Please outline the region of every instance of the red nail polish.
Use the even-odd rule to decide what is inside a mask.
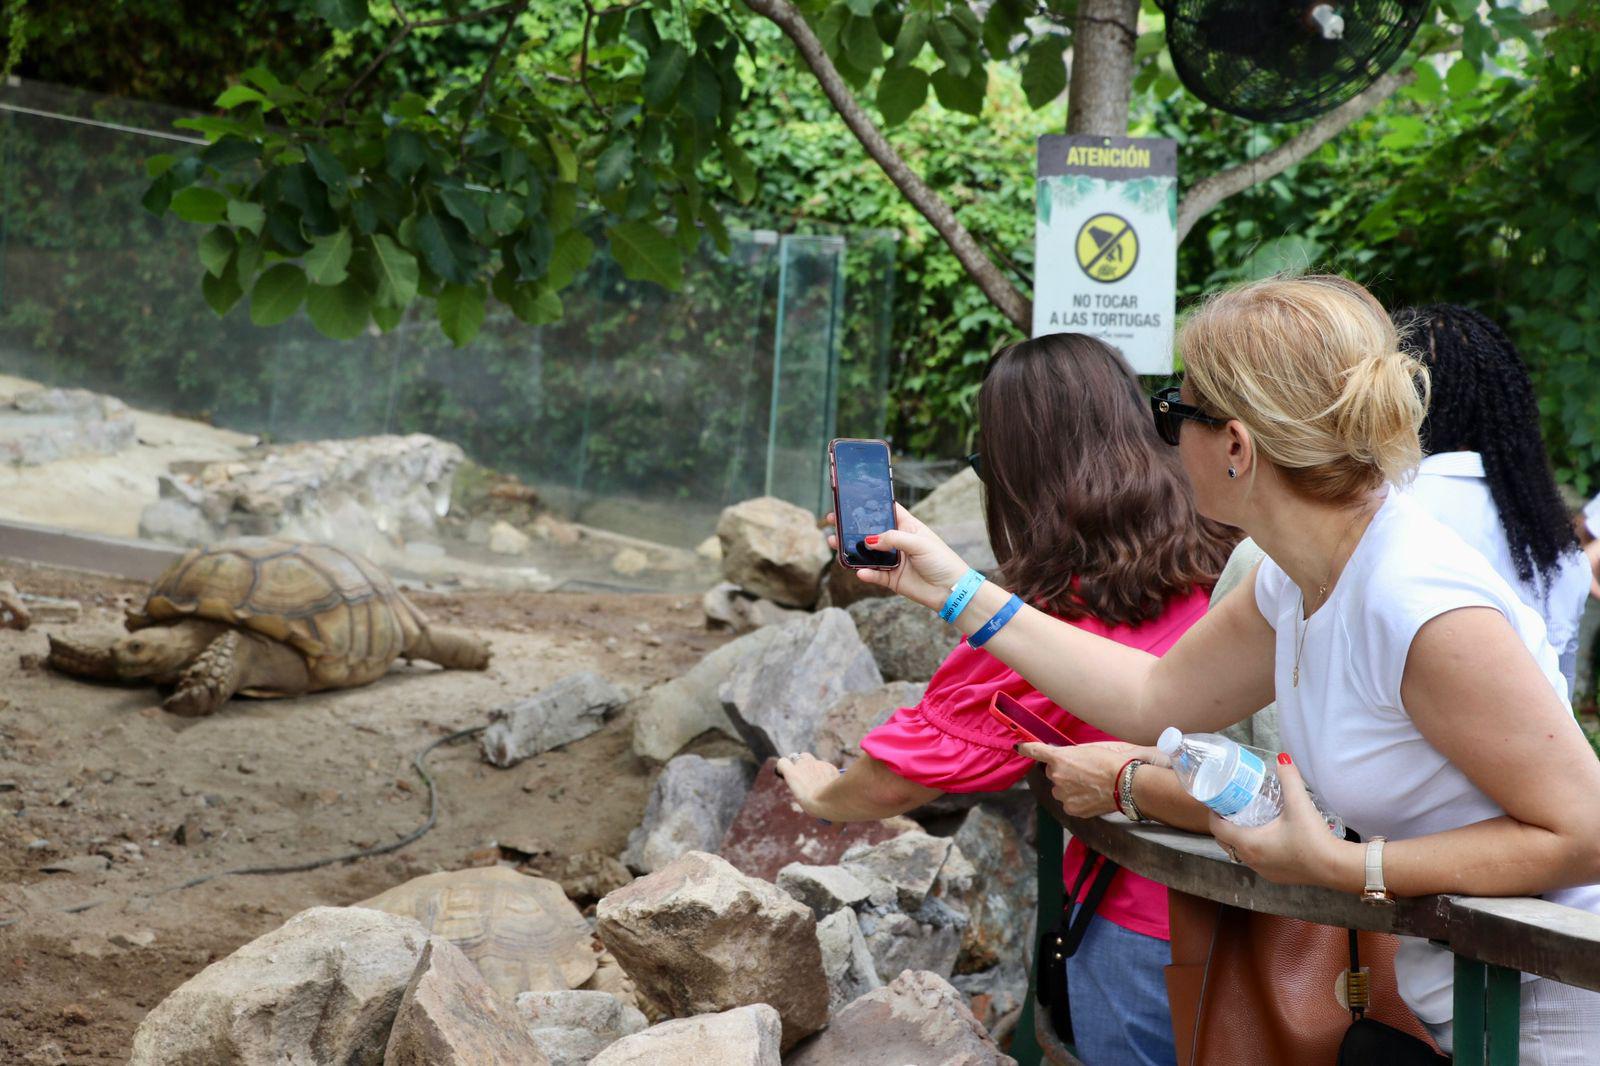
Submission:
[[[1286,752],[1278,754],[1278,761],[1280,765],[1292,765],[1292,757]]]
[[[879,539],[879,535],[869,535],[864,537],[864,541],[868,546],[876,545]]]

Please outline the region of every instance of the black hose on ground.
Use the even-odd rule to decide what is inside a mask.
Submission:
[[[244,867],[214,872],[147,894],[152,897],[191,888],[218,879],[231,876],[278,875],[305,872],[336,864],[353,862],[398,851],[421,838],[436,825],[438,809],[438,792],[436,782],[425,766],[428,756],[437,748],[482,732],[487,727],[480,725],[452,733],[433,741],[413,756],[412,765],[428,789],[429,812],[426,821],[418,828],[396,841],[387,844],[294,864]],[[59,909],[59,913],[72,914],[81,913],[119,898],[114,896]],[[28,915],[0,920],[0,929],[22,922]]]

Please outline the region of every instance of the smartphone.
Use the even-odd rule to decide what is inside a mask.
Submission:
[[[869,549],[864,542],[865,536],[896,528],[892,474],[889,446],[884,440],[836,439],[829,443],[830,482],[832,486],[838,545],[838,559],[842,566],[851,569],[891,570],[900,563],[899,551]]]
[[[1010,730],[1020,741],[1041,743],[1057,746],[1067,746],[1076,743],[1051,724],[1032,712],[1017,700],[1002,692],[995,694],[991,702],[990,713]]]

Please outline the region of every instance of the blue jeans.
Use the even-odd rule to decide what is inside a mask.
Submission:
[[[1172,960],[1168,941],[1131,931],[1097,915],[1092,918],[1079,948],[1067,962],[1069,1005],[1078,1057],[1088,1066],[1172,1066],[1176,1062],[1172,1027],[1163,968]]]

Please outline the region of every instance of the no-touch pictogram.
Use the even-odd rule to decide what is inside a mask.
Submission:
[[[1137,262],[1139,250],[1137,234],[1130,222],[1118,215],[1110,213],[1100,213],[1088,219],[1081,227],[1076,237],[1075,251],[1078,264],[1091,279],[1104,283],[1116,282],[1127,276]]]

